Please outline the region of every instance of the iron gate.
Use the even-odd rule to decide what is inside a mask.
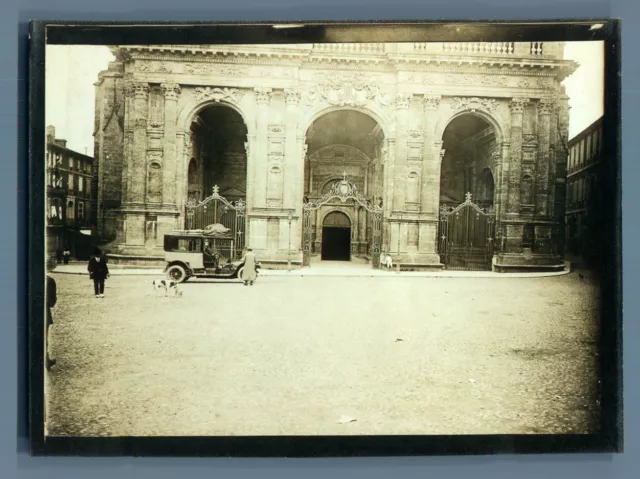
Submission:
[[[219,195],[219,188],[216,184],[212,189],[213,191],[212,195],[197,204],[192,198],[187,203],[185,209],[185,229],[190,230],[203,230],[208,226],[220,224],[229,229],[229,237],[233,239],[229,253],[230,259],[237,259],[241,258],[245,244],[245,228],[246,224],[245,217],[245,213],[246,205],[242,199],[232,203],[225,198]]]
[[[457,270],[476,271],[491,270],[495,239],[495,216],[493,207],[483,209],[471,201],[471,193],[466,193],[464,202],[457,206],[443,205],[440,209],[439,234],[439,252],[442,262],[447,270]]]
[[[315,230],[314,225],[318,222],[317,213],[320,208],[333,200],[338,199],[343,203],[352,202],[365,208],[367,215],[368,226],[367,230],[369,253],[374,268],[379,268],[382,239],[382,232],[383,212],[382,208],[363,197],[357,191],[355,185],[347,181],[345,175],[342,180],[333,184],[329,192],[316,202],[307,201],[303,205],[303,232],[302,236],[303,266],[309,266],[312,252],[312,245],[315,240],[314,235]]]

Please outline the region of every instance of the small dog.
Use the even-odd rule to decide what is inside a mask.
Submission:
[[[182,297],[183,293],[182,289],[181,289],[176,285],[174,289],[174,297]]]
[[[387,254],[385,257],[384,265],[389,269],[392,269],[393,265],[392,259],[391,256]]]
[[[160,290],[164,289],[166,297],[168,294],[169,290],[174,289],[174,296],[177,289],[178,283],[174,281],[170,280],[160,279],[156,279],[152,281],[154,292]]]

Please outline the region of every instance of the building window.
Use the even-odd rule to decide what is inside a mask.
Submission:
[[[74,167],[74,161],[73,157],[70,156],[69,159],[69,169],[73,169]]]
[[[74,187],[75,179],[74,175],[70,173],[68,176],[68,185],[69,191],[74,191]]]
[[[82,193],[84,189],[83,187],[84,185],[84,178],[80,176],[78,178],[78,192],[80,192]]]
[[[85,206],[83,202],[79,202],[78,205],[78,219],[83,219],[84,217],[84,208]]]

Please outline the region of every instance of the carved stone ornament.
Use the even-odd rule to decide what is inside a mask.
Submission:
[[[180,95],[181,89],[179,84],[171,83],[164,83],[160,85],[163,90],[166,100],[172,100],[176,101]]]
[[[303,144],[302,151],[302,160],[304,161],[306,158],[308,150],[308,144]]]
[[[150,163],[155,162],[159,163],[162,163],[162,160],[163,156],[161,152],[157,151],[148,151],[147,154],[147,161]]]
[[[214,102],[227,101],[237,103],[241,98],[243,94],[240,90],[234,88],[202,87],[198,87],[194,90],[198,101],[213,100]]]
[[[460,75],[450,74],[444,77],[444,84],[451,85],[489,86],[502,87],[509,86],[509,77],[502,75],[489,75],[467,74]]]
[[[473,97],[455,97],[450,100],[452,108],[455,111],[468,110],[472,112],[479,110],[483,110],[491,113],[495,112],[498,106],[498,102],[494,99]]]
[[[555,109],[555,105],[556,103],[554,99],[550,98],[544,98],[540,99],[537,105],[539,114],[544,115],[550,115],[553,110]]]
[[[390,104],[391,100],[389,95],[382,92],[380,88],[377,84],[370,82],[369,78],[362,74],[340,73],[326,77],[320,77],[318,85],[307,92],[305,100],[305,103],[312,104],[322,98],[332,105],[337,106],[363,106],[369,102],[374,100],[382,105],[386,105]]]
[[[523,134],[523,142],[526,143],[534,143],[537,141],[537,137],[535,134],[531,134],[529,133],[527,134]]]
[[[423,98],[423,103],[424,105],[427,110],[434,111],[438,109],[441,101],[441,96],[439,95],[425,95]]]
[[[163,122],[159,120],[153,119],[154,120],[149,120],[148,124],[151,128],[155,128],[157,129],[162,128],[164,124]]]
[[[395,101],[395,105],[397,109],[408,109],[413,95],[409,93],[400,93],[396,95]]]
[[[251,148],[250,150],[250,144],[249,142],[245,142],[244,145],[247,159],[248,158],[250,157]]]
[[[284,90],[285,100],[286,104],[291,105],[297,105],[300,103],[302,95],[300,91],[298,90],[290,89],[286,89]]]
[[[530,101],[528,98],[513,98],[510,103],[510,107],[512,115],[513,114],[521,114],[523,113],[526,106]]]
[[[409,138],[413,140],[418,140],[422,138],[422,132],[419,130],[410,130],[408,133]]]
[[[147,83],[141,82],[137,82],[133,84],[133,88],[134,94],[136,99],[145,100],[148,98],[149,90],[149,84]]]
[[[144,118],[136,118],[134,124],[135,128],[138,129],[146,129],[147,125],[147,120]]]
[[[268,87],[255,87],[254,91],[256,98],[257,104],[267,104],[270,102],[273,90]]]
[[[446,149],[440,149],[439,153],[440,161],[441,163],[445,155],[446,151]]]
[[[283,133],[284,131],[284,127],[283,125],[271,124],[273,125],[269,125],[269,132],[277,135]]]

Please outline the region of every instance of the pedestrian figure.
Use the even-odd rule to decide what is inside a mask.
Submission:
[[[379,258],[379,264],[380,268],[384,268],[385,266],[385,255],[384,251],[381,251]]]
[[[257,277],[256,262],[255,254],[253,253],[251,248],[247,248],[247,251],[242,259],[244,264],[241,276],[241,280],[243,281],[245,286],[248,285],[252,285]]]
[[[63,250],[60,248],[59,247],[56,251],[56,263],[58,264],[62,263],[63,259]]]
[[[385,265],[388,269],[392,269],[393,263],[392,264],[392,259],[389,253],[387,253],[385,257]]]
[[[94,290],[96,298],[104,298],[104,287],[105,279],[109,277],[109,270],[107,264],[107,259],[100,249],[96,248],[94,251],[94,255],[90,258],[88,265],[88,270],[90,277],[94,283]]]
[[[45,337],[46,365],[46,369],[49,370],[56,364],[56,360],[50,358],[49,353],[48,341],[49,327],[53,324],[51,308],[55,306],[57,301],[57,288],[55,280],[51,276],[47,275],[46,278],[46,325]],[[52,268],[48,265],[47,269],[49,270]]]
[[[66,266],[69,262],[69,258],[70,260],[71,253],[68,248],[64,250],[63,255],[63,261]]]

